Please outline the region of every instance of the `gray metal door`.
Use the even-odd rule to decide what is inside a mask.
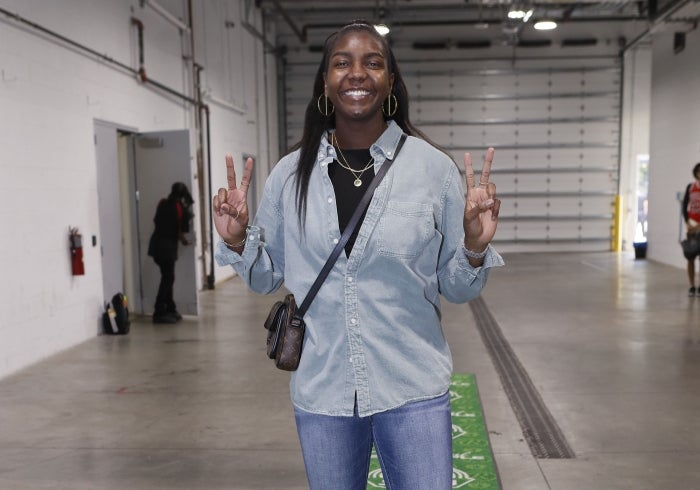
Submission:
[[[122,245],[123,239],[121,214],[120,179],[117,145],[117,128],[113,125],[96,121],[94,126],[96,155],[99,226],[98,244],[100,248],[103,280],[103,299],[108,302],[116,292],[125,292],[124,287],[124,261]],[[86,242],[87,237],[83,237],[84,246],[89,246]]]
[[[178,181],[186,184],[191,192],[193,179],[191,172],[190,135],[188,129],[171,131],[140,133],[132,137],[134,158],[139,245],[142,309],[144,314],[152,314],[160,278],[160,271],[152,259],[147,254],[149,240],[154,228],[153,220],[158,202],[169,195],[173,183]],[[186,315],[198,315],[196,274],[195,241],[196,234],[192,231],[188,234],[189,246],[179,245],[175,274],[174,299],[179,311]],[[193,228],[197,221],[195,217],[191,224]]]

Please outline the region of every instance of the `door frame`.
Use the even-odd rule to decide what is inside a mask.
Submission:
[[[95,176],[98,196],[107,191],[113,192],[114,180],[118,180],[119,222],[102,223],[102,216],[99,209],[100,229],[98,240],[101,250],[101,269],[104,294],[104,301],[109,301],[114,293],[121,291],[128,297],[130,313],[143,315],[149,310],[149,306],[143,304],[143,274],[141,262],[142,256],[146,252],[141,245],[143,240],[139,232],[139,199],[136,182],[136,168],[137,162],[133,144],[135,137],[149,134],[131,126],[94,118],[93,123],[93,137],[95,142],[96,166],[106,161],[116,162],[117,169],[111,168],[101,179],[99,167]],[[119,237],[122,246],[109,252],[121,254],[116,260],[122,268],[120,277],[106,284],[106,274],[111,272],[106,271],[102,246],[104,229],[114,230],[110,237]],[[116,144],[99,145],[98,134],[105,135],[105,130],[113,132]],[[192,231],[193,247],[197,242],[196,223]],[[195,285],[195,309],[198,310],[198,297],[199,287]],[[195,252],[195,284],[197,275],[196,254]],[[116,199],[111,198],[109,204],[102,205],[115,205]],[[193,182],[187,180],[187,185],[192,189]],[[174,131],[190,131],[188,128]],[[98,208],[101,203],[98,197]],[[104,236],[104,240],[111,239]]]
[[[134,285],[133,266],[133,255],[128,251],[127,246],[133,219],[133,213],[124,212],[131,208],[132,184],[133,176],[127,160],[120,146],[120,135],[136,132],[135,128],[96,118],[93,121],[93,135],[95,146],[95,154],[97,171],[96,176],[96,187],[98,195],[107,195],[112,191],[116,181],[118,186],[117,197],[120,220],[113,222],[105,223],[104,209],[100,209],[100,201],[98,197],[98,215],[100,221],[98,243],[100,247],[102,282],[104,301],[109,301],[115,292],[123,292],[129,298],[136,299],[138,291]],[[104,264],[104,247],[103,243],[116,237],[121,241],[120,247],[112,248],[112,252],[120,255],[115,259],[121,266],[120,276],[107,281],[107,271]],[[102,136],[112,133],[115,141],[100,145],[98,134]],[[116,162],[117,168],[112,168],[106,173],[98,167],[106,162]],[[104,233],[104,229],[111,229],[115,232],[108,236]]]

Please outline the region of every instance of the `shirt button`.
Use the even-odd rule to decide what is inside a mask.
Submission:
[[[333,238],[333,243],[336,244],[340,241],[336,238],[334,240]]]
[[[357,320],[354,318],[353,317],[350,321],[353,325],[357,323]]]
[[[328,203],[332,203],[333,202],[333,198],[329,197],[327,200]]]
[[[347,280],[348,283],[352,283],[353,282],[353,278],[352,277],[348,277]]]

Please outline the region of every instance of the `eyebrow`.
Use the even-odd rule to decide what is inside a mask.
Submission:
[[[365,58],[377,56],[383,58],[381,59],[386,59],[381,51],[376,51],[378,52],[372,52],[368,53],[363,56]],[[331,57],[342,56],[352,57],[353,56],[349,53],[351,52],[343,51],[338,51],[331,54]]]

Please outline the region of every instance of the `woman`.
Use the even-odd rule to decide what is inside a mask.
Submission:
[[[173,290],[175,279],[175,266],[178,256],[178,241],[184,245],[189,245],[186,235],[189,231],[189,226],[192,215],[191,207],[193,200],[187,186],[181,182],[175,182],[171,187],[171,191],[166,199],[161,199],[157,206],[156,213],[154,217],[154,230],[149,242],[148,255],[152,257],[160,269],[161,277],[154,307],[154,312],[152,318],[153,323],[162,324],[174,324],[182,319],[182,315],[178,312],[173,297]]]
[[[687,261],[687,274],[690,286],[688,293],[688,297],[694,297],[697,291],[695,284],[695,261],[699,252],[697,245],[700,240],[698,236],[700,233],[700,163],[697,163],[693,168],[692,172],[695,180],[687,186],[682,205],[682,212],[687,230],[687,243],[692,244],[684,248],[684,255]]]
[[[241,183],[237,187],[232,159],[227,155],[228,188],[219,190],[213,201],[215,225],[223,241],[217,247],[218,264],[231,264],[252,290],[264,294],[276,291],[283,282],[300,303],[329,255],[374,174],[389,157],[394,163],[374,194],[361,225],[340,256],[305,316],[307,330],[300,365],[291,378],[290,390],[310,489],[365,489],[372,446],[377,451],[387,489],[446,489],[452,487],[452,460],[449,388],[452,365],[450,353],[441,329],[439,293],[452,302],[464,302],[476,297],[484,286],[490,267],[503,265],[501,257],[488,245],[495,233],[500,202],[489,179],[493,148],[487,152],[480,180],[476,182],[469,154],[465,155],[468,197],[465,204],[464,189],[457,165],[410,124],[406,89],[387,41],[366,22],[355,22],[340,29],[326,41],[300,143],[275,166],[267,181],[255,225],[248,227],[247,191],[252,171],[252,160],[247,160]],[[398,154],[394,153],[403,132],[409,136]]]

